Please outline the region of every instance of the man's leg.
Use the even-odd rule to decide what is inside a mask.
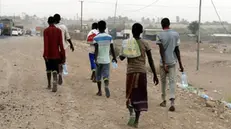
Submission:
[[[174,103],[175,99],[175,93],[176,79],[176,65],[172,65],[174,66],[169,67],[169,72],[168,77],[169,75],[169,81],[170,95],[171,106],[169,110],[171,111],[175,111],[175,107]]]
[[[164,69],[164,67],[160,66],[160,73],[161,83],[162,97],[163,102],[160,104],[160,106],[165,107],[166,107],[166,73]]]
[[[95,74],[96,65],[94,61],[95,61],[95,54],[93,53],[89,53],[89,58],[92,72],[91,79],[94,83],[95,81],[96,83]]]
[[[58,79],[57,75],[57,71],[53,71],[53,87],[52,92],[57,92],[57,83]]]
[[[102,73],[104,81],[105,86],[105,90],[106,96],[108,99],[110,96],[109,83],[110,69],[110,64],[103,64]]]
[[[45,60],[46,70],[47,75],[48,87],[46,88],[51,89],[51,74],[52,72],[50,66],[49,60]]]
[[[52,61],[52,65],[53,77],[53,87],[52,92],[57,92],[57,88],[58,78],[59,68],[60,60],[56,59]]]
[[[136,128],[138,128],[138,126],[140,115],[140,111],[135,111],[135,116],[136,116],[134,124],[135,129]]]
[[[95,84],[96,80],[96,76],[95,78],[96,74],[95,76],[95,70],[93,70],[92,73],[91,78],[92,82],[94,82]]]
[[[102,96],[101,85],[102,71],[102,66],[100,63],[99,65],[96,69],[96,78],[98,89],[98,91],[96,95],[98,96]]]
[[[48,89],[51,89],[51,74],[52,72],[51,71],[47,71],[47,75],[48,85]]]
[[[134,113],[134,109],[132,105],[130,103],[130,100],[128,100],[129,102],[127,102],[127,106],[129,113],[129,117],[130,115],[129,120],[127,125],[132,126],[134,125],[135,119]]]
[[[62,85],[63,81],[62,77],[63,71],[63,64],[59,64],[59,75],[58,73],[59,77],[58,84],[61,85]]]

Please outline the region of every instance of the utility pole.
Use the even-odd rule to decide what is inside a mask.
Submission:
[[[0,0],[0,20],[2,16],[2,0]]]
[[[80,30],[82,33],[83,29],[82,30],[83,23],[83,1],[81,1],[81,30]]]
[[[200,50],[201,36],[200,32],[201,28],[200,30],[201,20],[201,12],[202,0],[200,0],[199,7],[199,21],[198,25],[199,29],[198,27],[198,33],[197,46],[197,66],[196,70],[198,71],[199,70],[200,58]]]
[[[116,18],[117,10],[118,0],[116,0],[115,8],[114,17],[114,25],[116,28]]]

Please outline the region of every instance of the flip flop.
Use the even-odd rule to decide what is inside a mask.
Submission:
[[[127,125],[133,127],[135,121],[135,117],[130,117],[128,122]]]
[[[91,81],[94,83],[97,83],[96,79],[95,78]]]
[[[101,92],[97,92],[96,96],[97,95],[98,96],[102,96],[102,93]]]
[[[47,88],[48,89],[50,90],[51,88],[50,84]]]
[[[166,101],[164,101],[159,105],[162,107],[166,107],[167,105],[166,106]]]
[[[134,123],[133,126],[134,128],[138,128],[138,123]]]
[[[174,112],[175,110],[175,106],[171,106],[169,109],[169,111]]]

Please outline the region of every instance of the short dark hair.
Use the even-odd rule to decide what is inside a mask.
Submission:
[[[92,24],[92,29],[98,29],[98,22],[97,24],[96,22]]]
[[[143,33],[143,27],[140,23],[136,23],[132,26],[132,30],[133,36],[140,36],[141,33]]]
[[[162,18],[161,24],[163,28],[171,26],[170,25],[170,20],[168,18],[164,18],[163,20]]]
[[[54,17],[55,22],[60,22],[61,18],[60,14],[55,14]]]
[[[48,19],[48,24],[54,24],[54,17],[50,16]]]
[[[101,30],[101,31],[106,29],[106,22],[102,20],[98,22],[98,29]]]

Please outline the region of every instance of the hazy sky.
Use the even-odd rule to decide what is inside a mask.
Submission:
[[[118,0],[118,8],[117,15],[127,16],[137,20],[144,16],[145,17],[155,18],[156,17],[168,17],[175,22],[176,16],[180,16],[181,18],[185,18],[191,21],[198,19],[198,10],[199,0],[160,0],[155,4],[139,11],[137,11],[145,6],[151,4],[156,0]],[[55,13],[60,13],[63,17],[72,18],[77,17],[77,13],[80,17],[80,0],[0,0],[1,2],[0,10],[2,15],[21,15],[23,11],[31,15],[35,14],[41,17],[46,16],[52,15]],[[93,18],[99,19],[104,18],[108,16],[114,16],[115,4],[114,4],[116,0],[84,0],[84,19]],[[222,19],[231,22],[231,0],[213,0],[217,7],[219,13]],[[214,10],[210,0],[202,0],[202,21],[208,21],[219,20]]]

